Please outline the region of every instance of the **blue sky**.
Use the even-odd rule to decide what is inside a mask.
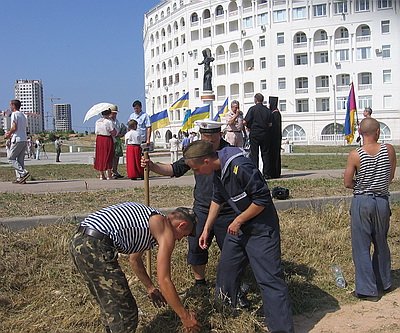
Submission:
[[[94,127],[94,120],[82,124],[86,112],[92,105],[101,102],[109,102],[117,104],[120,110],[119,119],[125,122],[132,110],[131,105],[133,100],[140,99],[144,105],[144,74],[142,33],[144,13],[161,2],[157,0],[35,0],[0,0],[0,44],[1,48],[0,65],[0,111],[8,108],[9,100],[14,98],[14,83],[16,79],[41,79],[44,86],[45,112],[51,112],[50,96],[62,98],[57,103],[71,103],[73,129],[81,131]]]

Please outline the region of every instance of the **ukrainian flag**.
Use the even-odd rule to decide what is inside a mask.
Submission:
[[[352,81],[349,95],[347,101],[347,108],[344,127],[344,132],[347,143],[350,144],[353,142],[355,130],[355,124],[356,112],[357,112],[355,95],[353,82]]]
[[[219,121],[221,120],[220,117],[228,112],[228,98],[226,98],[226,99],[220,110],[218,112],[213,119],[215,121]]]
[[[194,111],[192,113],[189,119],[192,125],[195,121],[204,119],[209,117],[210,110],[210,106],[211,105],[207,104],[203,106],[198,108]]]
[[[150,117],[152,129],[154,131],[158,129],[169,125],[170,124],[167,110],[164,110],[151,116]]]
[[[189,92],[188,92],[181,97],[168,109],[173,110],[180,108],[187,107],[189,106]]]
[[[191,128],[193,127],[190,120],[191,112],[190,108],[189,110],[188,108],[186,111],[182,125],[182,131],[187,131]]]

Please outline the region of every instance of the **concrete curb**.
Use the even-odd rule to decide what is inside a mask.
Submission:
[[[0,218],[0,225],[6,226],[8,228],[13,231],[21,230],[34,227],[41,225],[47,225],[66,222],[67,221],[77,223],[85,219],[87,215],[81,214],[83,215],[78,215],[56,216],[52,215],[28,217]],[[302,199],[292,199],[280,201],[274,199],[274,203],[277,210],[285,210],[297,208],[304,209],[306,208],[311,209],[321,209],[327,206],[337,206],[341,204],[349,205],[353,196],[335,196],[333,197],[326,197]],[[392,203],[400,202],[400,191],[391,192],[390,201]],[[174,208],[162,208],[161,211],[167,213]]]

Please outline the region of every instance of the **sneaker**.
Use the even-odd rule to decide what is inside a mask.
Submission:
[[[353,293],[352,291],[352,296],[361,300],[369,301],[373,302],[377,302],[381,299],[380,298],[379,296],[375,296],[365,295],[359,294],[354,291]]]

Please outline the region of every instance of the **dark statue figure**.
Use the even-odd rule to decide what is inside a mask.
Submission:
[[[204,70],[203,87],[203,91],[212,91],[212,71],[211,64],[215,59],[211,56],[211,52],[210,49],[206,49],[202,51],[202,53],[204,58],[202,62],[198,64],[201,65],[205,64],[204,65]]]

